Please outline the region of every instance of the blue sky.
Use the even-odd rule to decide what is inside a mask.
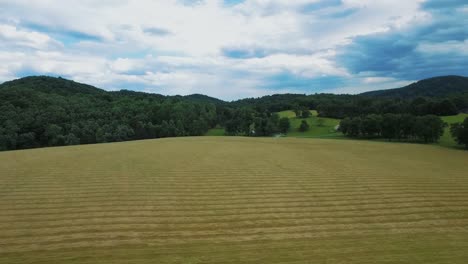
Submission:
[[[165,94],[184,94],[201,93],[228,100],[278,93],[358,93],[371,90],[399,87],[424,78],[451,74],[468,76],[468,1],[460,0],[280,0],[95,0],[73,1],[45,0],[0,0],[0,82],[30,75],[44,75],[61,76],[109,90],[128,89]]]

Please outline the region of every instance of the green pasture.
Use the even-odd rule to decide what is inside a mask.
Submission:
[[[296,117],[294,111],[287,111],[279,112],[280,117],[286,117],[290,118],[291,128],[287,134],[288,137],[299,137],[322,138],[341,138],[345,137],[340,132],[336,131],[337,126],[339,125],[340,121],[339,119],[317,117],[317,111],[311,111],[312,115],[311,117],[305,119]],[[303,132],[299,131],[299,127],[302,121],[302,120],[306,120],[310,127],[309,131]],[[323,123],[319,124],[319,119],[323,119]]]
[[[445,129],[444,134],[441,138],[438,144],[445,147],[450,147],[463,148],[463,146],[458,146],[455,140],[452,136],[450,132],[450,124],[457,123],[461,123],[466,119],[464,118],[468,118],[468,114],[458,114],[460,115],[452,116],[442,117],[443,121],[447,123],[448,125]]]

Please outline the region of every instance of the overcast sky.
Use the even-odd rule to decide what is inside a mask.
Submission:
[[[284,92],[303,93],[329,92],[336,93],[357,93],[370,90],[399,87],[420,79],[440,75],[468,75],[468,0],[462,0],[223,0],[86,0],[74,1],[52,0],[0,0],[0,82],[30,75],[42,75],[61,76],[109,90],[125,89],[166,94],[184,94],[200,93],[228,100]]]

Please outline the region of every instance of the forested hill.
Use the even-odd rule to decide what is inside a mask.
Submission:
[[[162,100],[166,98],[177,98],[190,101],[199,102],[223,103],[222,100],[204,95],[198,94],[183,96],[166,96],[158,94],[139,92],[128,90],[124,90],[108,92],[90,85],[80,83],[70,80],[65,79],[60,77],[58,78],[46,76],[32,76],[6,82],[0,85],[0,89],[20,90],[31,89],[37,92],[66,96],[75,95],[91,95],[102,96],[107,95],[125,96],[137,98],[149,98]]]
[[[255,136],[270,136],[280,132],[279,125],[280,119],[276,112],[293,109],[296,113],[308,113],[310,109],[316,109],[321,117],[343,118],[350,117],[361,117],[374,114],[380,115],[391,114],[408,114],[416,116],[433,115],[444,116],[453,115],[468,108],[468,92],[454,96],[441,96],[430,98],[417,97],[413,98],[383,97],[376,97],[353,95],[315,94],[311,95],[299,94],[281,94],[228,102],[200,94],[185,96],[169,96],[124,90],[110,92],[66,79],[40,76],[24,78],[0,84],[0,150],[9,150],[53,146],[100,143],[144,139],[185,136],[203,136],[209,129],[219,126],[223,127],[228,135]],[[444,87],[453,87],[456,82],[445,85],[438,81]],[[452,92],[460,88],[450,88]],[[438,80],[451,80],[443,77]],[[457,77],[458,83],[462,83]]]
[[[111,142],[166,137],[203,135],[209,129],[219,123],[217,111],[221,109],[215,102],[221,105],[222,101],[210,97],[198,95],[188,96],[167,96],[130,91],[109,92],[87,85],[59,78],[39,76],[41,77],[29,77],[4,83],[0,87],[0,150],[22,149],[49,146],[55,146]]]
[[[68,95],[80,94],[95,95],[101,95],[107,92],[103,90],[90,85],[79,83],[69,80],[61,78],[57,78],[45,76],[33,76],[31,77],[27,77],[7,82],[0,85],[0,89],[8,89],[12,90],[19,89],[32,89],[37,92],[50,93],[67,96]]]
[[[438,97],[445,96],[454,95],[462,93],[468,93],[468,77],[456,76],[443,76],[426,79],[416,82],[405,87],[393,89],[373,91],[360,94],[364,96],[377,97],[398,97],[402,98],[431,97]]]

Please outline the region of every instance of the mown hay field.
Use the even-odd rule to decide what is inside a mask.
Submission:
[[[468,152],[433,146],[345,140],[278,138],[200,137],[166,139],[71,147],[41,149],[0,153],[0,263],[312,263],[468,263]]]

